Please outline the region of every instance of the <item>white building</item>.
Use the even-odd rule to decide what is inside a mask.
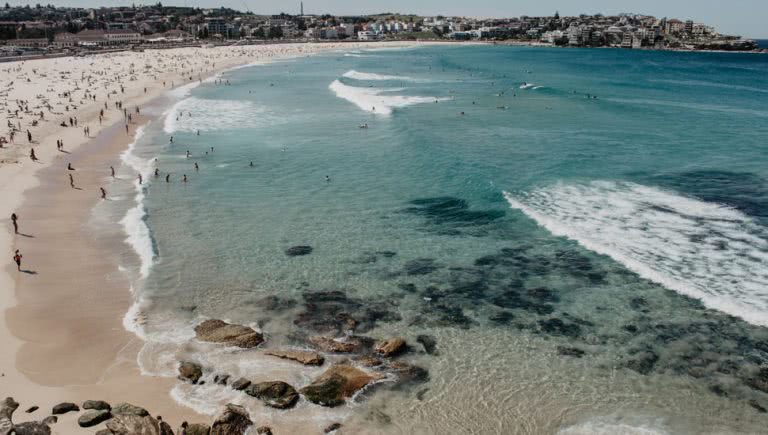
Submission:
[[[379,39],[379,34],[375,32],[371,31],[359,31],[357,35],[359,40],[375,40]]]

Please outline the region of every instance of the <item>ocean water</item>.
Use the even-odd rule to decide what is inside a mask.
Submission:
[[[147,341],[138,361],[147,375],[174,376],[178,360],[197,360],[214,372],[265,380],[282,379],[300,388],[322,371],[242,351],[195,342],[192,327],[205,318],[219,318],[261,328],[270,347],[306,347],[306,336],[320,333],[344,335],[347,315],[357,320],[357,333],[379,338],[400,334],[414,346],[404,360],[429,370],[429,379],[399,384],[394,373],[341,408],[327,409],[303,401],[292,411],[274,411],[244,395],[210,382],[198,387],[179,383],[169,395],[201,412],[214,413],[223,402],[246,404],[255,420],[304,433],[340,420],[355,433],[628,433],[762,433],[768,422],[768,373],[759,371],[768,361],[768,56],[479,46],[397,50],[357,50],[241,68],[175,92],[169,104],[154,109],[159,119],[147,126],[125,157],[121,174],[130,179],[139,170],[149,182],[124,191],[124,227],[140,260],[126,254],[122,261],[133,277],[136,302],[125,322]],[[438,354],[427,355],[415,338],[422,333],[436,338]],[[311,254],[292,258],[284,250],[301,244],[313,247]]]

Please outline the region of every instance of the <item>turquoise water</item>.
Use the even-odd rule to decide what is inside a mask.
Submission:
[[[319,333],[343,336],[348,315],[357,320],[357,332],[378,337],[402,333],[416,349],[407,359],[431,371],[429,381],[396,387],[385,382],[342,410],[324,410],[305,402],[283,415],[246,401],[253,413],[276,424],[317,424],[339,418],[370,432],[441,433],[459,428],[485,433],[757,433],[768,423],[768,373],[758,372],[768,361],[768,100],[768,57],[758,55],[496,47],[471,46],[342,52],[234,70],[221,76],[228,84],[209,81],[187,91],[161,120],[148,126],[134,151],[142,171],[160,170],[142,192],[150,238],[137,243],[150,273],[136,286],[146,346],[140,359],[146,372],[172,376],[174,360],[194,357],[216,370],[251,376],[280,376],[301,387],[317,372],[293,370],[247,353],[213,349],[192,341],[192,325],[209,316],[259,326],[268,337],[268,346],[305,346],[305,336]],[[219,386],[178,386],[171,394],[202,412],[213,412],[218,402],[247,400]],[[426,355],[414,339],[421,333],[436,337],[440,355]],[[299,244],[313,247],[311,255],[292,257],[284,251]]]

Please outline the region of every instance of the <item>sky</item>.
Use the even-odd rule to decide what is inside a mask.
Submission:
[[[602,13],[607,15],[627,12],[696,21],[715,26],[720,33],[733,34],[751,38],[768,38],[768,0],[543,0],[304,0],[304,10],[306,14],[318,14],[351,15],[386,12],[412,13],[422,15],[455,15],[477,17],[504,17],[553,15],[556,10],[562,15],[572,15]],[[299,0],[165,0],[164,5],[184,5],[204,8],[225,6],[241,10],[250,10],[256,13],[272,14],[283,12],[295,14],[299,12]],[[130,5],[135,0],[39,0],[43,4],[52,3],[58,6],[72,6],[84,7]],[[8,0],[11,5],[34,4],[39,1]],[[136,4],[156,4],[156,0],[136,0]]]

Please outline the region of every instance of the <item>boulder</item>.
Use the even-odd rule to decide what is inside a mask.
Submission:
[[[433,336],[427,335],[418,335],[417,338],[417,342],[421,344],[424,348],[425,352],[430,355],[437,355],[437,340]]]
[[[403,362],[399,361],[390,363],[387,368],[397,376],[397,385],[402,386],[414,383],[422,383],[429,380],[429,372],[425,369],[421,367]]]
[[[299,399],[299,395],[293,387],[286,383],[281,381],[269,381],[252,384],[245,389],[246,394],[261,400],[268,406],[279,409],[287,409],[293,407]]]
[[[285,254],[289,256],[302,256],[310,254],[313,250],[312,246],[300,245],[298,246],[294,246],[286,249]]]
[[[385,357],[392,357],[400,354],[404,352],[407,347],[406,342],[403,338],[395,337],[396,338],[391,338],[380,343],[375,347],[375,352]]]
[[[51,415],[53,416],[49,416],[43,419],[42,422],[43,423],[49,426],[58,422],[58,418],[59,417]]]
[[[232,404],[227,404],[224,409],[221,415],[216,418],[211,428],[210,435],[241,435],[245,434],[249,427],[253,425],[249,415],[245,408],[241,406]]]
[[[156,419],[148,415],[142,416],[134,414],[114,414],[112,418],[106,424],[107,428],[111,431],[113,435],[161,435],[160,425]]]
[[[205,424],[189,424],[185,422],[181,424],[181,428],[178,431],[178,435],[209,435],[211,429],[209,425]]]
[[[119,403],[112,408],[112,414],[118,415],[132,415],[142,417],[149,416],[149,412],[145,409],[128,403]]]
[[[364,355],[354,359],[357,363],[365,367],[377,367],[383,364],[382,360],[374,356],[368,355]]]
[[[12,417],[13,414],[19,406],[19,403],[15,402],[14,398],[8,397],[1,402],[0,403],[0,435],[8,435],[12,432],[13,428]]]
[[[580,358],[585,354],[585,351],[575,347],[565,346],[557,346],[557,351],[559,355]]]
[[[183,381],[192,383],[193,384],[197,384],[203,374],[201,365],[196,363],[187,361],[184,361],[179,363],[178,372],[179,372],[178,379]]]
[[[164,421],[158,415],[157,419],[159,425],[160,435],[174,435],[173,431],[171,427],[168,423]]]
[[[243,348],[252,348],[257,346],[264,341],[263,335],[249,327],[241,325],[231,324],[225,322],[221,320],[209,319],[199,324],[195,329],[196,336],[198,340],[206,342],[220,343]]]
[[[52,432],[48,425],[41,422],[26,422],[14,426],[13,430],[16,435],[50,435]]]
[[[319,366],[324,363],[324,357],[316,352],[292,350],[269,350],[265,352],[268,355],[299,362],[305,365],[314,365]]]
[[[241,391],[247,388],[251,383],[251,381],[247,379],[243,378],[240,378],[236,380],[231,384],[231,388],[238,391]]]
[[[37,406],[32,406],[25,411],[27,413],[32,413],[39,409],[39,407]]]
[[[335,431],[342,427],[342,424],[337,422],[335,422],[324,428],[324,433],[330,433]]]
[[[82,405],[83,409],[106,410],[111,410],[111,406],[106,401],[98,400],[86,400]]]
[[[312,336],[309,340],[315,347],[324,352],[345,353],[355,352],[355,345],[352,343],[339,341],[327,336]]]
[[[230,376],[231,375],[225,374],[218,374],[214,376],[214,383],[218,385],[222,385],[226,386],[229,380]]]
[[[273,435],[271,428],[272,427],[266,426],[261,426],[256,429],[257,434],[262,435]]]
[[[112,416],[109,410],[101,409],[103,410],[92,409],[82,414],[78,419],[78,426],[85,428],[94,426],[111,418]]]
[[[76,404],[69,402],[66,402],[55,405],[52,409],[52,415],[58,415],[68,413],[68,412],[79,411],[80,409]]]
[[[316,379],[309,385],[301,389],[301,393],[311,402],[325,406],[333,407],[338,406],[344,403],[346,399],[351,397],[358,391],[375,381],[383,378],[383,375],[369,373],[352,366],[344,364],[339,364],[331,367]]]

